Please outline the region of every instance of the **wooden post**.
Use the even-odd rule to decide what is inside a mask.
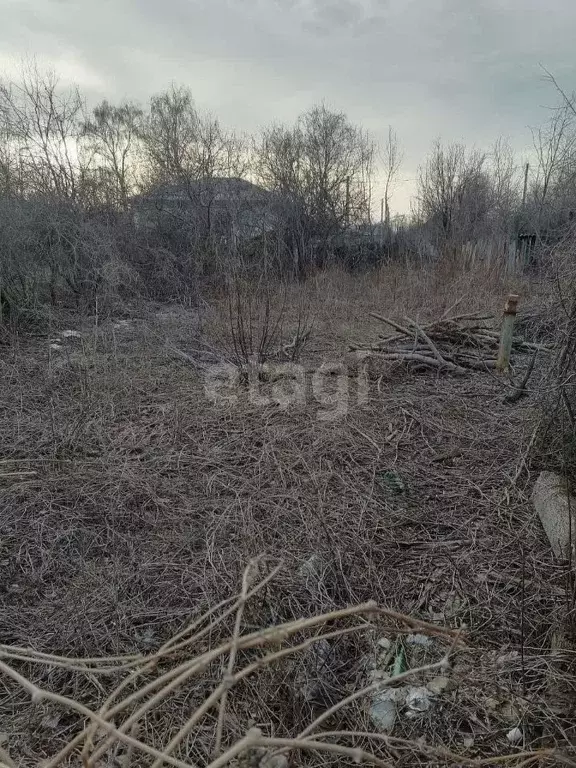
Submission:
[[[496,366],[498,370],[505,372],[509,369],[513,338],[513,332],[519,298],[519,296],[511,293],[508,297],[504,310],[504,314],[500,338],[498,357]]]

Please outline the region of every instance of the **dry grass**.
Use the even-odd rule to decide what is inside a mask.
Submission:
[[[533,431],[531,399],[512,407],[502,404],[505,388],[499,378],[479,372],[460,378],[412,375],[400,368],[370,379],[367,399],[336,420],[318,420],[318,412],[327,408],[309,396],[305,404],[288,408],[253,404],[244,395],[230,405],[207,401],[201,376],[174,349],[191,355],[216,327],[227,328],[225,300],[199,315],[184,308],[147,308],[133,323],[99,325],[83,320],[83,339],[64,339],[61,351],[48,348],[50,339],[18,340],[2,350],[0,407],[5,414],[1,433],[0,632],[3,643],[67,657],[103,657],[150,653],[166,644],[189,620],[236,593],[246,562],[265,553],[268,562],[284,561],[284,569],[242,608],[241,637],[268,627],[311,619],[312,635],[294,635],[301,643],[324,632],[354,629],[348,618],[326,627],[317,615],[368,602],[438,625],[466,629],[468,649],[455,653],[452,674],[458,686],[424,719],[401,718],[393,735],[399,744],[370,737],[363,699],[335,713],[324,726],[331,731],[358,733],[331,740],[403,765],[462,764],[511,752],[505,733],[520,722],[525,738],[517,754],[554,746],[569,756],[574,732],[571,702],[550,702],[549,681],[558,661],[548,650],[564,585],[562,568],[554,564],[527,500],[531,475],[521,459]],[[369,311],[424,321],[440,316],[459,299],[462,309],[498,311],[508,290],[534,290],[489,276],[412,272],[391,267],[370,278],[327,273],[301,288],[315,314],[315,330],[304,360],[307,367],[342,358],[349,342],[380,333]],[[365,684],[362,660],[370,650],[370,626],[360,633],[330,638],[330,670],[312,670],[307,652],[240,682],[228,697],[222,740],[225,749],[244,737],[251,724],[262,729],[262,739],[295,739],[321,713]],[[70,716],[49,700],[32,703],[15,682],[3,677],[0,713],[10,752],[30,765],[55,754],[82,728],[82,716]],[[189,656],[166,656],[183,663],[215,648],[225,649],[188,685],[144,719],[136,738],[159,751],[218,685],[231,660],[229,639],[240,636],[232,616],[207,633]],[[12,663],[37,686],[60,693],[96,711],[111,690],[107,677],[21,661]],[[175,755],[209,765],[218,731],[218,713],[209,711]],[[319,755],[317,743],[306,754],[306,763],[347,764],[358,754]],[[562,764],[540,753],[517,758],[516,764]],[[233,670],[254,661],[238,644]],[[434,747],[462,755],[440,757]]]

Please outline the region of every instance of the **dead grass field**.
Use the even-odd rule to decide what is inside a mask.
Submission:
[[[248,560],[262,555],[262,574],[281,560],[283,568],[245,608],[242,630],[249,631],[369,601],[440,626],[464,630],[467,650],[455,653],[452,674],[458,685],[433,710],[417,719],[400,718],[393,735],[410,740],[411,748],[359,741],[396,766],[477,764],[500,755],[558,745],[567,757],[574,734],[574,710],[567,699],[550,696],[550,671],[557,662],[550,650],[556,615],[561,611],[565,571],[554,563],[528,500],[532,479],[523,459],[534,428],[534,400],[504,406],[502,380],[486,372],[459,377],[412,373],[400,368],[370,378],[368,400],[358,406],[351,378],[349,411],[335,420],[317,418],[324,406],[313,400],[287,409],[251,403],[242,395],[234,404],[213,404],[206,398],[201,374],[174,350],[192,355],[201,339],[216,347],[227,331],[226,301],[215,300],[198,311],[181,306],[128,308],[122,317],[108,319],[57,317],[46,338],[19,338],[1,349],[0,524],[0,642],[64,656],[114,656],[155,651],[194,616],[237,593]],[[373,277],[326,273],[300,287],[292,285],[285,321],[289,329],[302,296],[314,316],[314,329],[303,360],[308,368],[343,358],[349,343],[382,332],[368,312],[433,320],[460,300],[466,311],[500,311],[508,290],[518,290],[524,307],[540,303],[544,287],[483,274],[463,275],[441,268],[430,274],[389,266]],[[268,667],[230,692],[224,742],[226,746],[255,723],[269,736],[294,737],[321,712],[363,685],[362,659],[370,652],[370,638],[331,640],[330,660],[317,669],[306,652],[289,666]],[[34,704],[19,687],[3,677],[0,692],[0,729],[11,754],[31,766],[56,753],[79,729],[78,717],[49,702]],[[160,748],[221,676],[223,659],[144,720],[139,738]],[[81,683],[69,669],[22,665],[36,683],[97,708],[110,683],[106,677],[84,676]],[[206,765],[213,746],[216,714],[210,713],[175,755]],[[369,731],[365,703],[361,699],[329,720],[330,731]],[[351,756],[309,753],[308,764],[352,764]],[[210,648],[233,630],[226,620],[202,641]],[[561,765],[560,758],[539,756],[507,764]],[[512,747],[505,736],[515,724],[522,728],[524,743]],[[429,752],[430,745],[454,750],[462,761]],[[79,330],[81,338],[60,336],[65,329]],[[133,757],[133,765],[150,765],[150,758]]]

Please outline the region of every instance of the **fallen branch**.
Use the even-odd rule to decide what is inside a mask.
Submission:
[[[445,359],[440,353],[438,349],[431,339],[421,327],[414,321],[409,318],[406,318],[411,326],[414,327],[417,332],[432,351],[436,359],[442,367],[445,367],[455,372],[463,372],[458,365]]]
[[[371,311],[370,316],[376,319],[389,325],[395,329],[401,332],[401,334],[409,336],[411,335],[409,330],[392,320],[376,313],[372,312]]]
[[[527,395],[528,393],[526,388],[533,371],[537,355],[539,350],[535,350],[532,356],[525,374],[520,384],[516,386],[514,391],[504,397],[503,402],[507,404],[514,404]]]

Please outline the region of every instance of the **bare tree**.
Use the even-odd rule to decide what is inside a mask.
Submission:
[[[374,145],[365,131],[352,124],[344,113],[332,112],[323,105],[312,109],[300,117],[299,128],[303,143],[305,163],[305,181],[312,214],[318,222],[330,231],[368,220],[370,213],[370,197],[374,156]]]
[[[537,174],[532,190],[533,203],[536,209],[536,231],[539,232],[543,226],[547,226],[554,207],[554,200],[555,192],[558,188],[560,178],[569,166],[573,164],[570,161],[574,154],[576,146],[576,132],[574,128],[574,115],[565,103],[554,111],[548,123],[545,127],[533,132],[533,139],[537,160]]]
[[[78,140],[80,136],[84,110],[84,103],[77,88],[61,89],[57,78],[53,72],[41,73],[35,63],[24,64],[21,80],[17,83],[0,83],[0,113],[8,140],[17,150],[28,191],[35,194],[55,195],[59,198],[72,201],[77,199],[82,171],[79,164]]]
[[[230,177],[242,178],[246,175],[249,165],[246,142],[239,136],[233,132],[222,127],[218,120],[210,115],[200,117],[198,129],[197,146],[197,175],[201,178]]]
[[[518,170],[514,153],[508,142],[500,137],[494,144],[491,152],[488,157],[490,173],[492,181],[493,209],[493,223],[494,234],[505,235],[510,233],[515,213],[519,206],[519,195]]]
[[[305,169],[306,165],[304,138],[300,127],[296,126],[292,128],[276,125],[264,131],[260,143],[254,150],[256,176],[263,186],[275,193],[278,202],[277,209],[284,226],[284,236],[283,243],[286,248],[288,259],[292,261],[294,273],[303,277],[306,265],[310,259],[310,241],[313,234],[313,225],[307,198]],[[283,253],[279,259],[283,262]]]
[[[334,230],[368,220],[374,153],[373,143],[365,132],[350,123],[344,114],[330,111],[322,105],[303,114],[293,128],[276,126],[264,132],[258,155],[257,171],[263,183],[269,187],[291,197],[305,202],[308,213],[315,221],[318,227]]]
[[[158,181],[180,178],[184,175],[195,174],[197,165],[197,143],[199,131],[199,117],[189,89],[173,86],[167,91],[152,97],[150,101],[150,108],[143,131],[144,146],[152,179]]]
[[[365,132],[351,123],[343,113],[333,112],[321,105],[301,115],[294,127],[275,126],[265,131],[257,151],[256,173],[263,185],[276,192],[284,212],[288,239],[298,274],[302,274],[312,257],[312,249],[315,248],[321,261],[335,236],[350,227],[369,220],[374,153],[374,144]]]
[[[143,113],[141,108],[129,102],[115,107],[105,100],[94,109],[92,118],[84,123],[83,130],[96,161],[93,171],[98,180],[97,187],[105,202],[123,210],[127,209],[130,195],[134,193],[137,182],[138,167],[139,137],[141,133]]]
[[[172,86],[167,92],[151,97],[149,113],[143,122],[142,143],[146,167],[147,186],[161,192],[156,198],[161,209],[166,209],[184,239],[184,245],[213,243],[214,238],[222,239],[216,231],[220,227],[214,212],[220,188],[214,180],[245,176],[247,164],[247,154],[243,141],[233,133],[225,130],[215,117],[201,114],[196,107],[190,89]],[[230,210],[228,218],[231,223],[234,218],[234,210]],[[178,201],[185,201],[181,211],[177,209]],[[167,199],[162,203],[162,189]]]
[[[485,168],[486,156],[481,152],[474,150],[468,152],[462,144],[453,144],[446,147],[436,140],[424,167],[420,169],[418,183],[418,210],[421,219],[434,227],[444,243],[472,235],[471,226],[475,227],[486,218],[490,205],[490,181]]]
[[[389,125],[386,141],[382,153],[382,159],[384,170],[384,219],[387,229],[389,229],[390,223],[390,202],[397,176],[403,160],[403,153],[400,148],[397,135],[393,128]]]
[[[149,113],[144,123],[142,139],[152,181],[195,180],[220,176],[242,176],[246,167],[246,155],[244,143],[232,133],[224,130],[217,119],[208,115],[202,115],[196,107],[189,88],[172,86],[169,90],[151,98]]]
[[[436,141],[424,168],[419,170],[418,189],[418,199],[421,216],[426,221],[432,221],[439,227],[446,239],[452,234],[453,222],[457,200],[459,177],[464,161],[464,147],[460,145],[453,145],[445,150],[440,141]]]
[[[264,131],[260,145],[255,149],[256,163],[256,172],[263,185],[277,192],[285,199],[290,197],[304,199],[306,195],[304,174],[305,164],[305,156],[303,135],[299,127],[289,128],[282,126],[274,126]]]

